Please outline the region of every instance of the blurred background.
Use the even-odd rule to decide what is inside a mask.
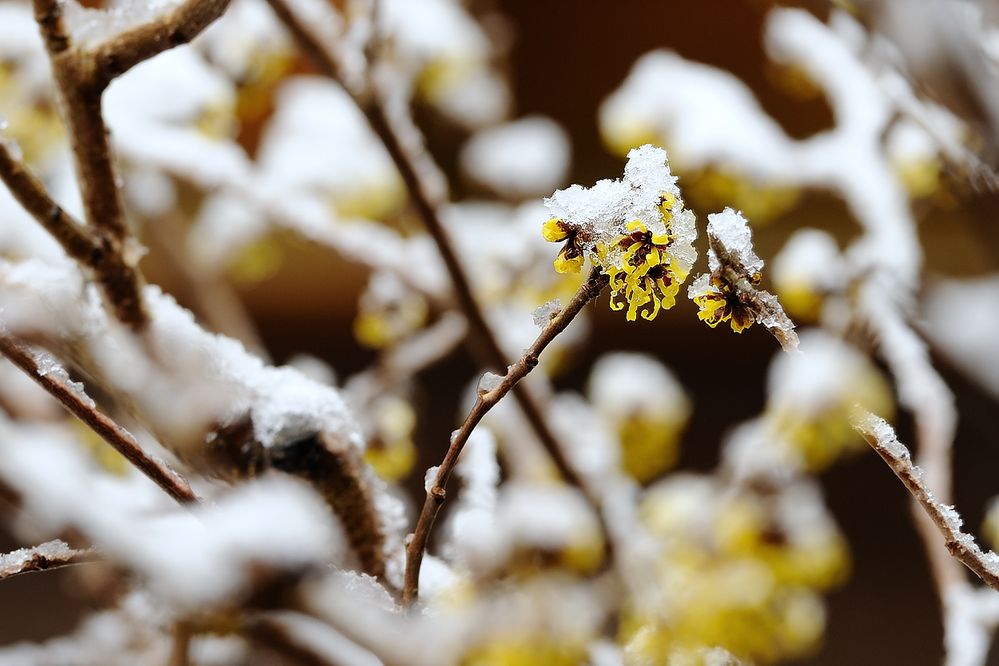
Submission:
[[[689,59],[723,68],[748,84],[765,110],[795,139],[829,128],[833,116],[823,96],[779,69],[765,55],[762,39],[764,19],[773,3],[756,0],[565,2],[554,0],[475,0],[468,5],[509,48],[505,64],[513,89],[513,117],[541,114],[556,120],[569,134],[573,158],[566,183],[585,184],[620,174],[624,160],[605,146],[596,117],[601,104],[622,82],[638,57],[653,49],[668,48]],[[846,583],[828,595],[828,626],[821,649],[802,664],[936,664],[942,653],[940,610],[923,551],[911,523],[908,496],[887,467],[871,451],[863,450],[820,474],[827,503],[851,545],[852,571]],[[694,412],[682,439],[677,470],[709,471],[716,467],[722,434],[764,409],[767,369],[779,347],[761,326],[736,336],[722,327],[710,330],[697,320],[695,306],[683,297],[674,310],[652,322],[629,323],[601,302],[592,307],[592,330],[580,347],[569,354],[555,384],[559,390],[582,390],[594,359],[608,350],[635,350],[652,354],[672,369],[691,396]],[[326,361],[342,379],[364,369],[377,357],[353,335],[357,304],[367,276],[364,268],[320,247],[290,238],[282,240],[283,257],[265,276],[240,282],[238,292],[275,363],[306,353]],[[938,192],[915,203],[925,260],[925,283],[944,278],[980,277],[999,271],[999,198],[944,172]],[[994,397],[934,351],[934,359],[956,397],[960,419],[955,448],[955,500],[970,530],[979,534],[988,500],[999,492],[998,412]],[[422,470],[438,462],[459,419],[461,393],[479,370],[461,347],[419,375],[414,391],[418,460],[406,483],[415,498],[422,489]],[[56,572],[4,581],[0,588],[0,643],[43,638],[69,629],[83,611],[67,574]],[[792,206],[753,226],[758,254],[769,263],[793,231],[806,226],[827,230],[843,244],[859,231],[844,204],[832,195],[805,191]],[[458,166],[460,149],[469,134],[420,106],[415,114],[433,153],[448,174],[455,200],[483,196],[482,187],[463,176]],[[148,277],[188,304],[190,297],[153,252],[142,263]],[[690,194],[688,204],[701,220],[725,203]],[[913,442],[910,416],[902,411],[896,421],[902,442]],[[825,18],[831,3],[781,3],[805,7]],[[0,552],[18,546],[8,537],[0,537]],[[249,145],[255,141],[253,126],[247,126],[242,139]],[[999,650],[994,649],[990,664],[999,664]],[[681,189],[686,187],[683,170],[678,168]],[[304,60],[294,66],[308,72]]]

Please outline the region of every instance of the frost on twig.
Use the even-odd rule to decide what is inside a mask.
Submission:
[[[941,503],[927,487],[921,470],[913,464],[908,450],[898,439],[892,427],[882,419],[868,412],[861,411],[854,417],[853,426],[885,461],[924,511],[928,515],[944,538],[949,552],[991,588],[999,590],[999,556],[992,552],[983,552],[972,536],[961,530],[963,521],[953,506]]]
[[[729,320],[733,330],[738,333],[755,323],[765,326],[780,343],[784,351],[795,351],[799,344],[793,321],[789,319],[776,296],[758,287],[762,279],[763,262],[753,250],[751,230],[742,214],[727,207],[723,212],[709,215],[707,234],[709,245],[708,260],[710,273],[701,275],[694,279],[688,290],[688,295],[701,308],[698,316],[712,327]]]
[[[254,436],[254,426],[251,419],[243,418],[216,431],[209,436],[206,458],[217,472],[232,474],[234,480],[258,476],[270,470],[277,470],[305,480],[321,495],[339,519],[363,571],[380,579],[385,575],[385,526],[377,510],[376,491],[372,488],[373,478],[364,465],[359,452],[347,443],[340,442],[330,433],[318,433],[265,447]]]
[[[139,470],[153,481],[178,502],[196,502],[197,498],[187,481],[159,459],[144,451],[131,434],[103,413],[96,409],[95,403],[84,390],[82,384],[71,380],[65,368],[49,354],[42,352],[35,352],[7,334],[0,332],[0,352],[29,377],[36,382],[71,413],[103,439]]]
[[[0,580],[31,572],[40,571],[92,561],[96,558],[96,553],[90,549],[74,549],[61,540],[52,540],[31,548],[24,548],[0,555]]]

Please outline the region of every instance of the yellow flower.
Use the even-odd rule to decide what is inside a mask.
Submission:
[[[628,306],[627,317],[628,321],[635,321],[640,311],[643,319],[653,320],[661,310],[673,307],[680,283],[687,275],[678,272],[672,262],[669,252],[669,246],[672,240],[669,233],[659,234],[652,233],[642,221],[634,220],[625,227],[628,232],[617,243],[618,249],[623,250],[615,260],[605,247],[597,247],[598,259],[610,279],[611,295],[610,305],[612,310],[619,311]],[[666,223],[670,218],[670,209],[677,202],[674,196],[666,194],[661,207]]]
[[[754,323],[755,317],[751,310],[742,303],[738,297],[724,282],[714,279],[705,281],[691,298],[699,308],[698,317],[713,328],[722,322],[729,321],[732,329],[735,333],[740,333]]]
[[[579,228],[559,218],[551,218],[543,225],[542,234],[545,240],[551,242],[557,242],[566,241],[554,262],[555,270],[560,273],[575,273],[580,271],[583,265],[585,257],[578,236]]]

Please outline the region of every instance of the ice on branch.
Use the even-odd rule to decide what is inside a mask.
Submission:
[[[545,240],[564,243],[555,261],[555,269],[560,273],[579,272],[587,258],[610,278],[612,310],[621,310],[627,306],[627,318],[634,321],[640,311],[644,319],[652,320],[662,309],[672,308],[680,285],[687,277],[696,258],[694,213],[685,208],[675,177],[671,174],[665,150],[646,145],[630,151],[622,180],[599,180],[591,189],[576,185],[555,192],[545,203],[552,216],[542,229]]]
[[[72,527],[110,557],[146,577],[160,596],[183,608],[198,608],[201,604],[221,602],[251,588],[256,577],[265,571],[285,572],[343,557],[345,540],[328,517],[328,508],[316,494],[293,479],[276,477],[246,482],[220,498],[215,505],[194,511],[170,505],[165,495],[138,473],[116,478],[98,469],[83,449],[58,428],[19,428],[3,423],[3,454],[0,458],[0,478],[18,492],[39,529],[55,532]]]
[[[0,580],[23,573],[57,567],[61,565],[70,564],[76,561],[85,561],[86,552],[75,550],[62,541],[58,540],[49,541],[34,547],[18,549],[8,553],[0,554]]]
[[[560,311],[562,307],[560,299],[556,298],[541,305],[532,312],[532,318],[535,325],[540,328],[547,326],[550,322]]]
[[[477,387],[477,394],[482,395],[491,392],[499,386],[503,381],[505,377],[489,372],[485,372],[480,378]]]
[[[108,317],[94,286],[83,284],[80,274],[70,267],[45,265],[35,261],[0,265],[0,297],[6,323],[12,331],[29,330],[72,339],[78,351],[87,358],[88,369],[115,394],[127,394],[144,423],[167,445],[179,452],[201,445],[208,424],[230,421],[250,414],[255,439],[266,447],[325,432],[347,445],[362,449],[361,435],[338,390],[311,380],[290,367],[270,367],[233,339],[207,332],[197,324],[192,314],[154,286],[146,287],[145,295],[152,319],[146,342],[156,358],[169,359],[169,364],[154,362],[129,333]]]
[[[940,532],[950,553],[992,588],[999,590],[999,555],[991,551],[984,553],[976,543],[973,536],[962,531],[963,520],[953,506],[940,502],[929,489],[924,480],[922,470],[914,465],[907,447],[899,441],[893,428],[884,420],[861,408],[853,419],[853,426],[889,466]]]
[[[711,272],[699,275],[688,288],[688,295],[699,307],[698,317],[712,327],[728,320],[733,331],[740,333],[754,323],[761,323],[774,335],[785,351],[797,350],[798,340],[794,324],[786,315],[776,296],[758,287],[762,279],[763,262],[756,254],[752,244],[752,234],[747,221],[740,212],[727,208],[722,212],[709,215],[707,233],[709,244],[708,261]]]

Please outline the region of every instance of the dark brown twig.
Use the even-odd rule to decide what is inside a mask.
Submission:
[[[374,502],[373,492],[364,476],[364,464],[359,453],[330,433],[320,433],[265,448],[255,439],[252,420],[247,416],[218,429],[209,438],[209,443],[197,465],[232,481],[253,477],[272,469],[301,478],[314,487],[342,523],[351,546],[364,572],[384,580],[385,566],[383,550],[385,538]]]
[[[100,284],[107,300],[113,307],[118,319],[134,327],[147,320],[140,306],[141,277],[136,268],[126,261],[119,245],[77,222],[51,198],[40,181],[17,159],[7,142],[0,138],[0,177],[14,197],[37,222],[51,234],[69,256],[77,262],[86,273]]]
[[[232,0],[188,0],[178,6],[162,14],[152,21],[131,28],[89,49],[89,55],[93,62],[93,84],[102,90],[115,78],[140,63],[164,51],[190,42],[214,21],[221,17]]]
[[[1,333],[0,338],[0,352],[57,400],[69,411],[122,455],[134,466],[181,504],[198,502],[197,497],[186,480],[161,461],[144,451],[132,435],[110,418],[96,409],[88,397],[69,384],[62,372],[44,371],[40,368],[35,352],[9,334]]]
[[[190,0],[146,23],[133,27],[89,49],[74,45],[67,31],[60,3],[56,0],[33,0],[34,12],[50,58],[72,147],[91,247],[86,249],[79,238],[56,236],[74,259],[93,271],[118,319],[139,332],[150,322],[142,300],[142,277],[129,250],[130,237],[122,199],[117,183],[108,133],[101,111],[103,92],[112,80],[138,63],[167,49],[190,41],[224,12],[230,0]],[[68,216],[53,204],[49,206],[36,205],[28,209],[46,229],[65,232]],[[31,189],[43,191],[37,181],[25,182]],[[34,196],[34,202],[40,204],[44,199]],[[88,250],[85,260],[81,256],[84,249]],[[50,215],[56,221],[46,221]]]
[[[908,449],[899,442],[892,428],[882,419],[866,411],[854,419],[853,426],[890,467],[944,538],[949,553],[975,574],[989,587],[999,590],[999,560],[994,553],[985,554],[970,536],[961,531],[959,517],[952,507],[942,504],[927,487],[921,470],[913,464]]]
[[[437,246],[449,274],[457,302],[468,321],[472,340],[480,343],[484,364],[496,370],[504,370],[509,363],[473,292],[470,280],[439,214],[440,206],[418,165],[417,152],[402,140],[403,135],[394,124],[377,92],[370,90],[358,91],[344,85],[387,150],[409,191],[413,204]],[[285,0],[267,0],[275,13],[296,40],[306,55],[325,76],[342,83],[345,78],[336,57],[299,18]],[[513,394],[526,419],[562,476],[568,483],[581,487],[580,481],[561,453],[562,448],[536,401],[526,386],[517,386]]]
[[[96,561],[100,558],[94,549],[75,549],[70,547],[62,541],[56,540],[47,542],[31,548],[27,548],[0,555],[0,581],[20,575]]]
[[[407,546],[407,560],[403,593],[403,603],[412,603],[417,599],[419,588],[419,574],[424,553],[436,518],[446,499],[446,485],[464,446],[472,432],[481,419],[537,365],[541,354],[550,342],[567,327],[579,312],[601,292],[608,282],[607,276],[602,274],[598,268],[594,269],[567,306],[558,312],[517,362],[510,367],[507,373],[496,387],[486,391],[480,391],[475,403],[459,429],[453,437],[449,448],[436,474],[433,484],[427,493],[415,530]]]

